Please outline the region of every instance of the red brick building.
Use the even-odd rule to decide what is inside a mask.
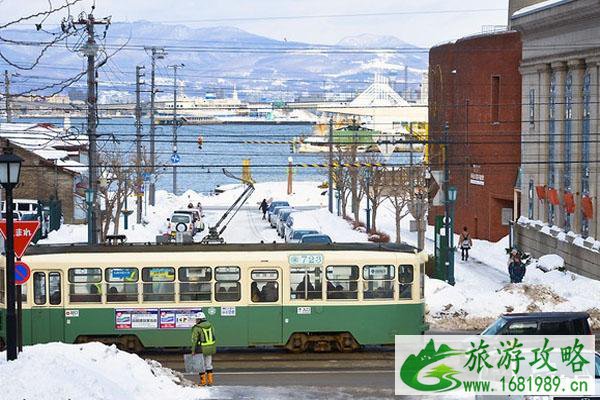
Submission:
[[[521,76],[519,70],[522,46],[519,32],[505,32],[467,37],[452,43],[431,48],[429,55],[429,136],[432,143],[441,143],[444,139],[444,123],[449,123],[449,143],[447,151],[450,168],[450,184],[458,189],[458,196],[455,205],[455,228],[457,232],[466,225],[474,238],[496,241],[508,234],[508,220],[512,218],[515,185],[518,175],[520,161],[521,97]],[[443,170],[443,147],[433,144],[430,150],[431,170]],[[444,206],[435,206],[430,209],[429,223],[433,224],[435,215],[443,214]]]

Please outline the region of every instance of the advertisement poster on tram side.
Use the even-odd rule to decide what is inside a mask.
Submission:
[[[192,327],[195,325],[197,316],[202,311],[201,307],[196,309],[160,309],[160,329],[187,329]]]
[[[158,309],[115,309],[115,325],[116,329],[154,329],[158,328]]]

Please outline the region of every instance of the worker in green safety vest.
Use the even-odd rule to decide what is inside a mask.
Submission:
[[[214,382],[212,362],[212,357],[216,352],[216,341],[212,324],[208,322],[204,313],[200,312],[197,316],[196,324],[192,328],[192,355],[195,355],[197,346],[200,345],[200,350],[203,356],[203,369],[200,373],[200,386],[212,385]]]

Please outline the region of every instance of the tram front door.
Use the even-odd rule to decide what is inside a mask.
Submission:
[[[251,284],[250,291],[251,295],[248,319],[248,340],[250,345],[257,344],[280,344],[282,340],[282,317],[283,313],[282,306],[282,276],[280,268],[256,268],[251,271]]]
[[[33,302],[31,308],[31,339],[32,343],[44,343],[64,340],[64,316],[62,282],[62,273],[59,271],[34,271],[32,276],[33,286]]]

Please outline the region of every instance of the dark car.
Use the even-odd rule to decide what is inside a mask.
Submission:
[[[306,234],[308,235],[303,235],[300,240],[301,245],[302,244],[308,244],[306,243],[315,244],[332,244],[332,240],[331,239],[328,235],[320,234]]]
[[[482,332],[482,335],[588,335],[592,333],[588,322],[589,314],[585,312],[536,312],[534,313],[524,313],[504,314],[492,324]]]

